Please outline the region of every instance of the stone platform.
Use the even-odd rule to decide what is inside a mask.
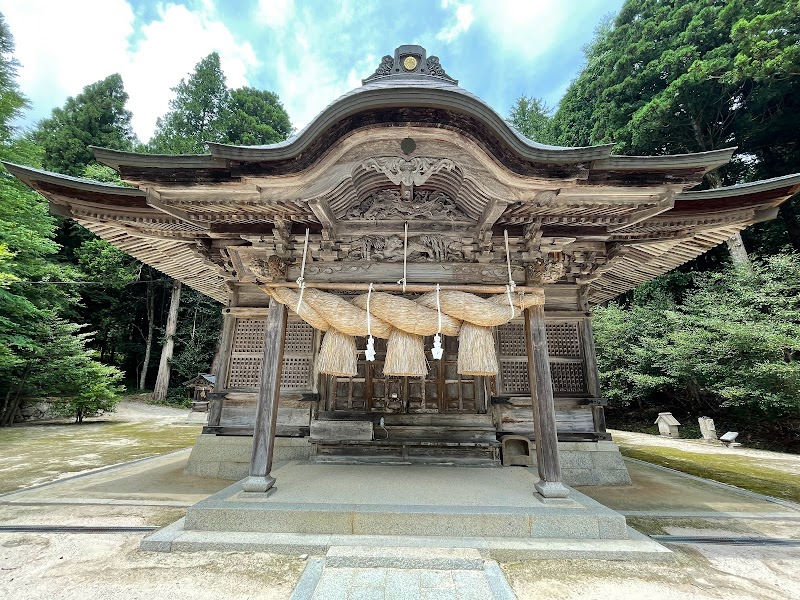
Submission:
[[[611,441],[593,442],[558,442],[564,484],[572,486],[590,486],[631,485],[631,480],[617,445]],[[197,438],[186,468],[186,474],[200,477],[219,478],[237,481],[248,476],[252,447],[252,436],[226,436],[211,434],[202,434]],[[294,460],[308,460],[311,455],[311,445],[308,437],[276,437],[274,450],[276,462]],[[535,452],[531,458],[532,466],[536,466]]]
[[[278,489],[268,497],[243,491],[239,482],[192,506],[184,519],[144,539],[142,549],[155,551],[227,549],[322,553],[335,546],[407,546],[433,548],[478,548],[486,557],[521,558],[562,558],[566,556],[601,558],[661,558],[669,554],[664,548],[629,529],[623,516],[573,489],[565,499],[544,499],[534,493],[535,471],[522,467],[488,469],[457,467],[320,465],[291,460],[273,469]]]

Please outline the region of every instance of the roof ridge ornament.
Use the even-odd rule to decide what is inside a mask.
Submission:
[[[361,82],[365,84],[391,77],[406,79],[432,78],[456,85],[458,81],[449,76],[441,65],[439,57],[435,56],[428,57],[425,47],[414,45],[402,45],[396,49],[393,56],[388,55],[384,56],[374,73]]]

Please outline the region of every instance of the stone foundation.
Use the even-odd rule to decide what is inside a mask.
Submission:
[[[213,434],[202,434],[197,438],[184,473],[201,477],[225,479],[235,481],[248,477],[251,457],[253,438],[249,436],[220,436]],[[308,460],[310,456],[310,445],[307,438],[295,437],[275,437],[274,463],[290,460]]]
[[[617,445],[610,441],[594,442],[559,442],[563,482],[571,486],[598,485],[630,485],[631,481]],[[252,438],[248,436],[220,436],[212,434],[203,434],[198,437],[189,459],[185,472],[192,475],[236,481],[248,476],[252,444]],[[290,437],[277,437],[275,441],[274,462],[293,460],[308,460],[310,456],[310,446],[308,438]],[[536,460],[534,451],[532,459],[534,470]]]
[[[631,485],[631,480],[624,463],[617,444],[611,441],[600,441],[598,442],[559,442],[559,449],[563,482],[569,486],[600,485]]]

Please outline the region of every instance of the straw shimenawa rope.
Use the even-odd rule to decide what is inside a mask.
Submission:
[[[517,295],[512,314],[506,293],[484,299],[469,293],[451,290],[440,290],[439,297],[442,315],[441,333],[450,336],[459,335],[458,374],[495,375],[498,370],[492,327],[506,323],[527,307],[544,304],[544,297],[540,294]],[[287,306],[302,319],[317,329],[326,332],[318,359],[318,372],[342,376],[355,376],[357,361],[354,336],[367,336],[367,295],[356,296],[349,302],[342,297],[315,289],[306,288],[301,299],[299,293],[287,288],[266,287],[262,290],[279,302]],[[388,375],[424,377],[428,371],[422,336],[432,336],[440,330],[435,291],[413,300],[381,292],[373,292],[370,301],[370,333],[375,337],[389,340],[383,372]]]

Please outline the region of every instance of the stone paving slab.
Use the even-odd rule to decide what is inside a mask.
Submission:
[[[479,560],[467,550],[444,552],[438,549],[405,548],[394,556],[403,556],[404,563],[395,562],[395,566],[355,566],[359,564],[371,564],[370,559],[364,563],[364,558],[381,554],[392,556],[385,548],[376,553],[374,548],[362,547],[340,549],[335,547],[330,549],[325,559],[313,559],[309,561],[290,599],[292,600],[512,600],[516,597],[496,562]],[[466,562],[459,562],[456,558],[460,552]],[[341,561],[346,556],[352,561]]]
[[[628,540],[614,540],[524,539],[520,538],[474,537],[367,536],[337,535],[186,531],[182,529],[182,522],[178,521],[144,538],[139,547],[144,551],[167,552],[236,551],[257,551],[293,555],[305,554],[322,555],[335,547],[366,547],[375,549],[376,554],[383,550],[398,548],[457,549],[475,549],[482,558],[504,561],[533,560],[586,559],[654,561],[671,561],[673,556],[669,549],[628,527]]]
[[[483,570],[484,560],[478,550],[473,548],[427,548],[423,551],[418,547],[333,546],[329,549],[326,555],[327,565],[331,567],[354,568],[382,568]]]

